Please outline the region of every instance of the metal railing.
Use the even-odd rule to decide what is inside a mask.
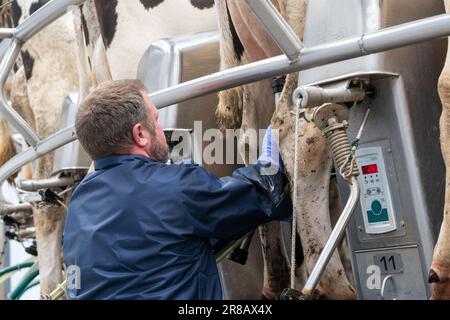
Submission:
[[[180,84],[149,95],[157,108],[162,108],[197,97],[261,80],[349,59],[402,47],[450,35],[450,15],[444,14],[399,25],[373,32],[312,47],[305,48],[287,23],[276,10],[269,0],[245,0],[249,6],[278,45],[284,54],[279,56],[267,59],[219,72]],[[65,128],[42,140],[38,136],[25,121],[5,100],[4,85],[23,44],[46,26],[64,14],[68,7],[81,4],[86,0],[53,0],[38,10],[26,20],[15,28],[0,28],[0,39],[12,38],[11,43],[0,64],[0,112],[23,137],[32,146],[8,161],[5,165],[0,168],[0,185],[8,177],[30,162],[58,148],[75,140],[75,131],[73,126]],[[310,279],[311,283],[307,288],[314,287],[320,277],[316,275]],[[316,273],[321,274],[323,268]]]
[[[255,12],[258,18],[265,18],[264,26],[275,39],[284,53],[289,54],[290,58],[285,54],[216,73],[196,79],[162,90],[149,95],[157,108],[162,108],[197,97],[261,80],[323,65],[406,46],[450,35],[450,15],[444,14],[384,29],[371,33],[307,48],[303,48],[303,44],[296,38],[292,36],[293,31],[279,15],[273,6],[265,1],[255,1],[247,0],[250,6]],[[48,153],[64,145],[76,140],[74,126],[65,128],[42,140],[37,135],[20,115],[6,102],[3,89],[5,82],[23,43],[29,39],[47,25],[64,14],[69,6],[82,4],[85,0],[53,0],[37,11],[15,29],[0,28],[0,37],[13,39],[11,46],[3,58],[0,67],[0,112],[26,140],[32,147],[15,156],[0,168],[0,184],[23,166]]]

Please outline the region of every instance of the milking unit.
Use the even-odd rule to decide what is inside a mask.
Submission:
[[[168,137],[178,136],[172,145],[184,141],[189,148],[177,160],[186,158],[201,159],[204,141],[200,139],[206,129],[215,127],[213,112],[218,100],[212,93],[251,82],[300,70],[299,86],[293,97],[307,120],[313,121],[327,138],[333,153],[342,199],[347,204],[305,287],[304,294],[311,293],[345,229],[351,254],[354,280],[359,299],[425,299],[430,296],[427,275],[441,220],[444,196],[445,169],[440,152],[438,122],[441,110],[437,89],[437,80],[443,66],[446,49],[446,40],[435,40],[392,51],[382,51],[450,34],[450,19],[444,16],[377,33],[380,29],[444,13],[442,1],[397,0],[345,0],[341,1],[317,0],[309,2],[304,39],[305,48],[267,1],[246,0],[285,54],[239,68],[217,73],[219,65],[218,34],[214,32],[158,41],[152,45],[141,60],[138,75],[152,92],[150,96],[158,108],[162,108],[160,117]],[[62,131],[41,141],[24,120],[10,108],[1,90],[0,110],[32,147],[15,157],[0,169],[0,182],[24,165],[44,154],[75,140],[73,127],[77,98],[72,94],[64,101]],[[50,179],[39,181],[23,181],[20,185],[23,190],[33,192],[47,188],[63,190],[76,184],[87,171],[89,162],[77,142],[59,150],[55,158],[55,171]],[[13,38],[0,67],[0,83],[4,83],[22,44],[52,20],[63,14],[68,5],[81,4],[82,0],[51,2],[16,30],[1,30],[0,38]],[[225,291],[250,289],[249,285],[243,285],[238,271]],[[218,175],[228,175],[234,167],[222,165],[205,166]],[[203,120],[200,138],[192,134],[194,120]],[[256,255],[250,263],[260,264],[261,257]],[[26,203],[26,209],[17,207],[16,211],[30,211]],[[254,283],[260,281],[262,275],[257,274]]]
[[[446,41],[436,40],[430,42],[328,65],[300,72],[299,86],[293,99],[304,96],[305,100],[318,107],[313,116],[316,125],[328,136],[327,130],[322,122],[333,118],[332,125],[348,123],[347,133],[351,140],[355,138],[366,113],[370,109],[355,157],[360,193],[355,213],[347,228],[347,237],[351,255],[355,286],[360,299],[428,299],[430,294],[427,278],[435,241],[438,235],[443,209],[445,172],[439,141],[439,119],[441,107],[437,91],[437,81],[443,66],[446,50]],[[438,1],[357,1],[349,0],[336,2],[321,0],[309,2],[304,39],[305,46],[311,46],[342,38],[365,33],[444,12],[443,4]],[[338,174],[342,200],[346,200],[350,193],[344,178]],[[335,141],[329,140],[334,156],[338,148],[349,150]],[[335,157],[335,165],[337,172],[347,157]],[[336,112],[349,112],[336,121]],[[367,87],[358,94],[358,88]],[[363,92],[370,93],[363,99]]]

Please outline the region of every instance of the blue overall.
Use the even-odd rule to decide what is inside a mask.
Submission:
[[[263,223],[275,219],[272,209],[280,203],[282,191],[285,181],[283,174],[261,175],[262,163],[236,170],[231,177],[218,178],[196,164],[167,165],[143,156],[133,155],[120,155],[96,159],[94,172],[87,175],[74,192],[69,205],[64,231],[64,257],[66,266],[77,265],[80,271],[80,289],[68,286],[68,299],[222,299],[222,292],[212,244],[221,241],[239,238]]]

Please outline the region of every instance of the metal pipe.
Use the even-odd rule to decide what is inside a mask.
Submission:
[[[326,103],[331,103],[338,104],[336,103],[359,102],[365,98],[366,94],[365,90],[361,88],[324,88],[316,86],[302,86],[304,87],[299,87],[294,91],[293,98],[294,103],[301,99],[300,108],[311,108],[315,107],[320,106]]]
[[[246,65],[219,72],[174,86],[149,95],[158,109],[215,92],[228,89],[249,83],[314,67],[396,48],[450,35],[450,15],[444,14],[396,26],[369,34],[350,38],[309,48],[303,49],[301,59],[294,63],[290,63],[287,57],[283,55],[263,60]],[[22,166],[34,160],[41,155],[45,154],[75,140],[73,127],[68,127],[47,138],[37,145],[34,151],[25,151],[7,162],[0,170],[0,183],[13,173],[18,171]]]
[[[3,165],[0,169],[0,185],[4,181],[10,176],[21,169],[25,165],[34,160],[66,144],[76,140],[75,131],[74,125],[73,126],[63,129],[43,140],[38,143],[35,148],[29,148],[15,156]]]
[[[0,216],[2,216],[12,214],[17,212],[21,212],[32,213],[32,207],[30,203],[21,203],[23,204],[13,205],[0,205]]]
[[[82,4],[86,0],[54,0],[49,2],[43,6],[24,21],[16,28],[15,38],[21,42],[25,42],[39,32],[48,25],[62,16],[67,12],[70,6],[77,6]]]
[[[16,30],[15,28],[0,28],[0,39],[10,38],[13,37],[14,34]]]
[[[332,255],[344,233],[347,226],[351,218],[360,195],[360,188],[356,177],[352,177],[350,181],[350,195],[345,207],[323,249],[313,269],[310,274],[302,291],[302,294],[307,297],[311,296],[316,286]]]
[[[58,300],[64,296],[66,292],[67,282],[67,280],[64,280],[63,282],[59,284],[55,290],[54,290],[49,294],[45,294],[41,295],[41,299],[44,300]]]
[[[300,60],[294,63],[290,63],[288,58],[284,55],[262,60],[242,66],[219,72],[193,80],[185,82],[179,85],[162,90],[152,94],[150,96],[157,108],[161,108],[197,97],[268,78],[274,77],[327,64],[367,55],[450,35],[450,14],[443,14],[399,25],[367,34],[303,49]]]
[[[73,185],[75,181],[73,177],[57,177],[55,178],[44,179],[34,180],[23,180],[18,183],[18,187],[23,190],[29,192],[34,192],[42,189],[51,188],[65,187]]]
[[[246,2],[251,9],[279,47],[288,58],[290,62],[296,62],[299,58],[301,50],[305,47],[296,34],[274,6],[269,0],[246,0]]]
[[[5,54],[1,62],[0,67],[0,112],[5,118],[24,138],[30,145],[35,146],[39,142],[39,138],[32,128],[28,124],[7,102],[5,96],[4,87],[7,80],[9,74],[14,64],[16,59],[20,52],[21,46],[17,41],[13,41],[10,47]]]
[[[8,104],[5,98],[4,87],[8,76],[14,64],[16,59],[20,52],[21,44],[25,42],[48,25],[66,13],[69,6],[82,4],[85,0],[54,0],[46,4],[34,13],[27,19],[14,29],[0,29],[0,38],[14,36],[14,40],[2,60],[0,67],[0,112],[23,137],[31,146],[35,147],[40,140],[38,136],[25,120]]]

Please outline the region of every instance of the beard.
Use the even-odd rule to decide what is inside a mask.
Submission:
[[[161,139],[157,139],[155,136],[155,143],[151,144],[150,148],[149,153],[153,159],[160,162],[165,163],[169,160],[169,149],[168,145],[166,141],[161,141]]]

